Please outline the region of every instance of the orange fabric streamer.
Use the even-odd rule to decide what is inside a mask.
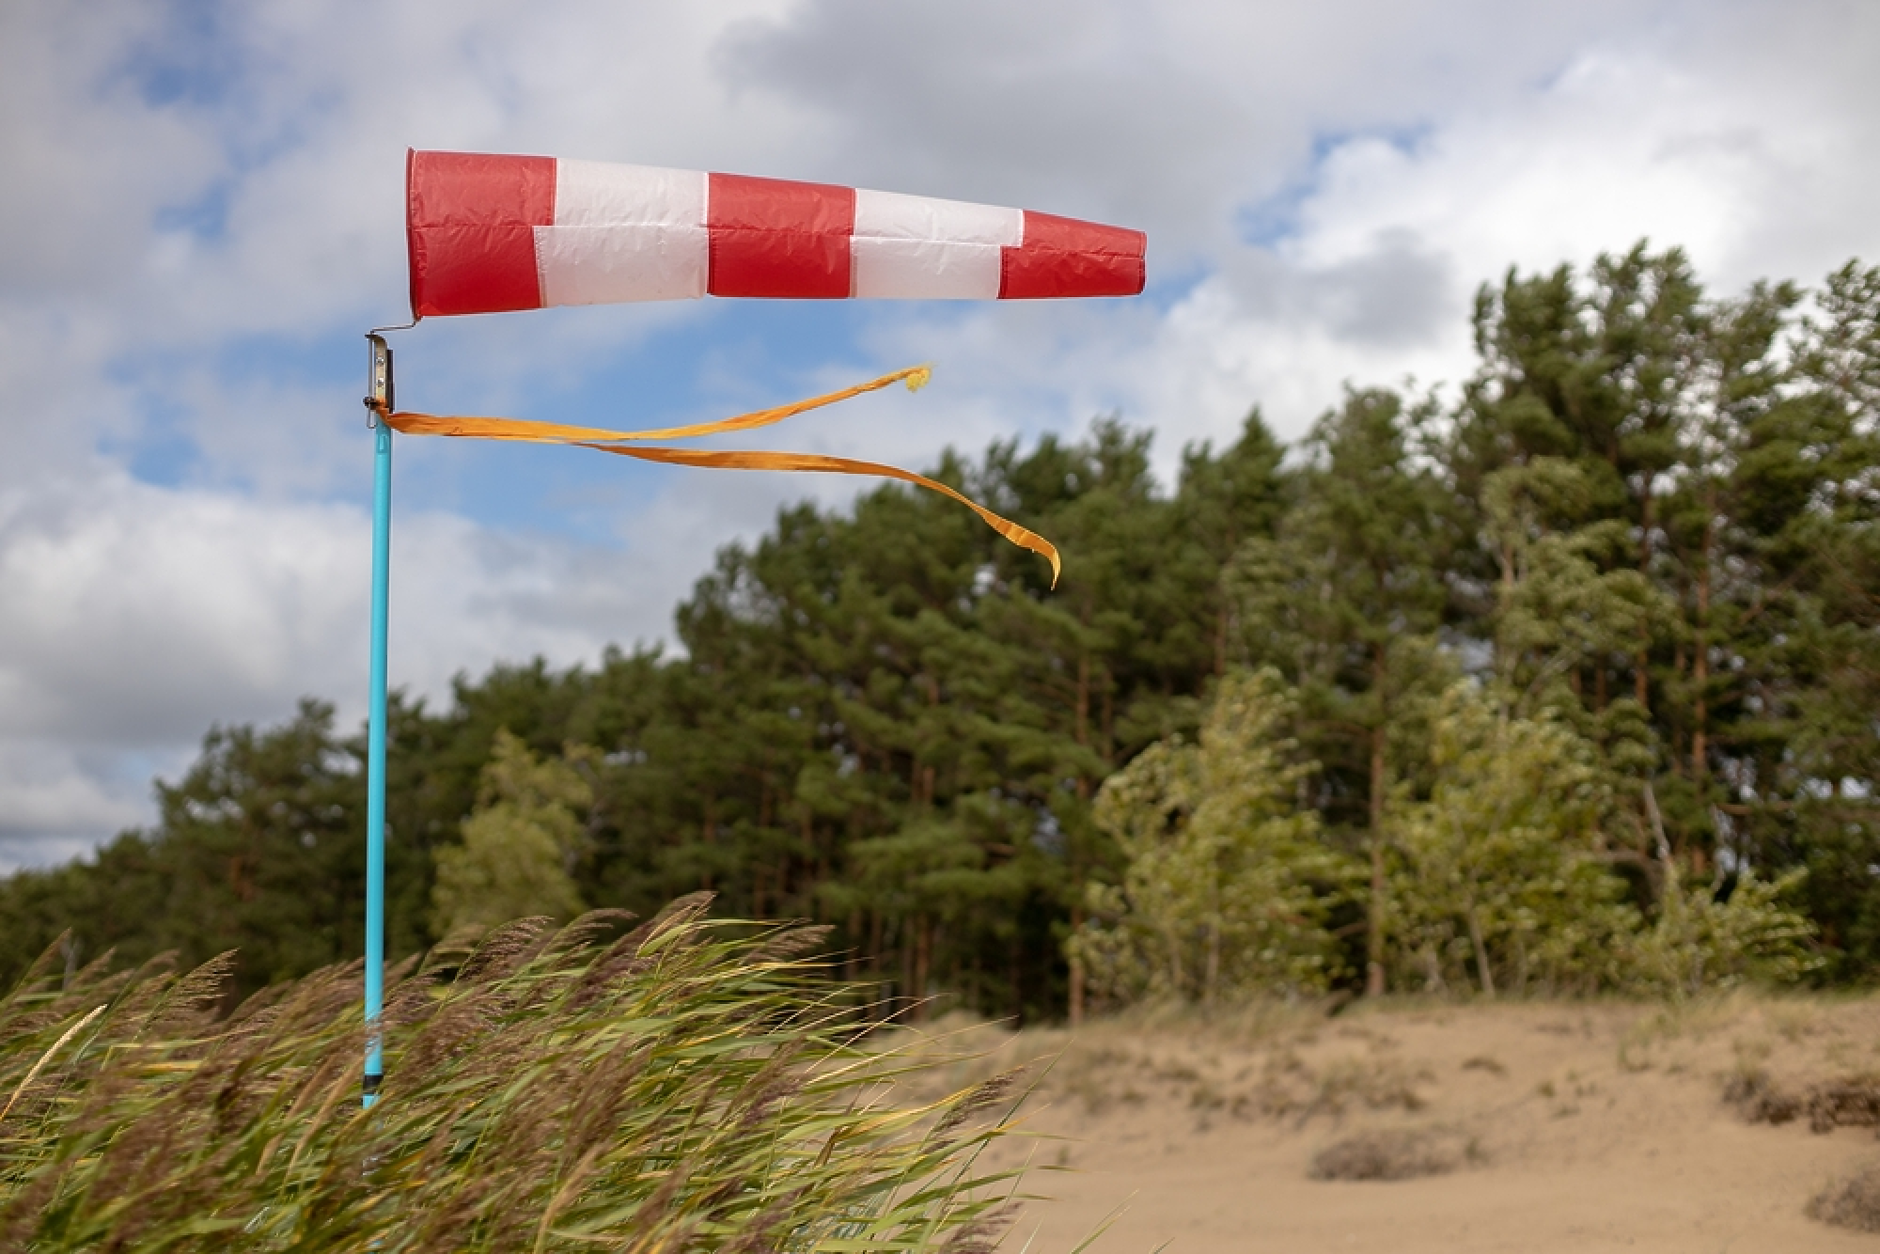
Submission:
[[[651,462],[709,468],[821,472],[895,479],[942,494],[967,506],[1007,541],[1045,557],[1051,566],[1053,589],[1062,571],[1058,549],[1038,534],[997,514],[941,482],[890,465],[833,456],[738,450],[702,450],[656,447],[627,447],[627,442],[705,436],[759,428],[905,380],[911,392],[925,385],[931,375],[928,366],[900,370],[863,384],[789,404],[703,424],[629,432],[493,417],[443,416],[401,411],[379,415],[393,430],[406,434],[572,445]]]
[[[929,381],[932,371],[925,365],[900,370],[859,385],[785,405],[707,423],[630,432],[492,417],[442,416],[402,411],[389,416],[389,425],[403,433],[547,443],[569,443],[684,439],[753,429],[778,423],[792,416],[885,388],[905,379],[910,391],[917,391]]]

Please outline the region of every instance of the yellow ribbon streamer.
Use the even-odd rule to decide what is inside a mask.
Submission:
[[[928,366],[900,370],[863,384],[789,404],[703,424],[629,432],[494,417],[446,416],[400,411],[380,415],[393,430],[406,434],[572,445],[651,462],[709,468],[821,472],[895,479],[940,493],[967,506],[1009,542],[1044,556],[1051,566],[1053,589],[1062,570],[1058,549],[1036,533],[997,514],[941,482],[891,465],[831,456],[760,451],[625,447],[626,442],[697,437],[759,428],[905,380],[910,391],[919,390],[931,377]]]

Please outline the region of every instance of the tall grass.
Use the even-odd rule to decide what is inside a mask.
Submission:
[[[159,964],[112,973],[105,959],[68,976],[49,952],[0,1008],[0,1250],[585,1251],[987,1251],[1008,1216],[1009,1177],[975,1170],[977,1151],[1008,1128],[996,1112],[1014,1082],[1008,1074],[911,1110],[886,1101],[888,1083],[912,1062],[859,1046],[856,1020],[810,958],[813,932],[710,922],[691,898],[624,936],[617,915],[593,914],[556,931],[543,919],[507,924],[471,948],[437,952],[388,976],[383,1100],[360,1110],[359,966],[340,966],[263,991],[228,1015],[217,1013],[230,957],[180,976]]]

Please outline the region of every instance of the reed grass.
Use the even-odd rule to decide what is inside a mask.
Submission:
[[[0,1007],[0,1250],[554,1251],[718,1252],[991,1250],[1010,1215],[1013,1177],[976,1166],[979,1150],[1009,1129],[1009,1074],[911,1108],[887,1099],[897,1075],[926,1064],[862,1042],[862,1024],[813,957],[814,931],[707,921],[701,899],[685,899],[633,931],[604,911],[557,930],[540,918],[502,926],[471,946],[445,946],[387,976],[383,1100],[360,1109],[360,967],[352,963],[264,990],[230,1014],[220,1012],[231,956],[179,975],[162,962],[116,972],[105,959],[67,977],[50,950]]]

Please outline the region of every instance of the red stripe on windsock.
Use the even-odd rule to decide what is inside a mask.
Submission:
[[[846,298],[852,294],[851,245],[855,216],[855,190],[847,187],[712,173],[709,177],[707,215],[710,243],[709,293],[731,297]]]
[[[1012,299],[1138,295],[1144,290],[1146,237],[1143,232],[1071,219],[1027,210],[1024,214],[1024,232],[1021,245],[1002,249],[1000,299]]]
[[[540,308],[542,303],[533,228],[553,224],[557,163],[551,158],[412,151],[408,159],[407,204],[412,306],[415,317]]]

